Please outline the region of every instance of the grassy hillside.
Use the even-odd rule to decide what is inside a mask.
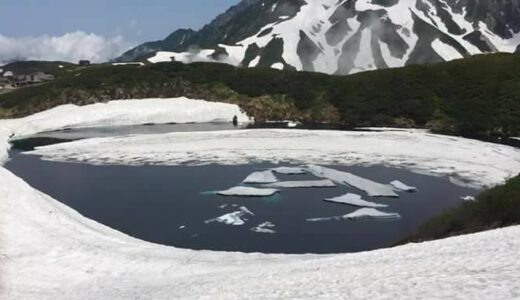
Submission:
[[[520,176],[519,176],[508,181],[505,185],[493,188],[482,193],[478,196],[476,202],[467,202],[457,208],[449,210],[437,217],[435,217],[420,227],[417,233],[401,243],[415,241],[413,242],[438,239],[456,235],[471,233],[519,224],[520,224]]]
[[[518,135],[520,131],[520,55],[497,54],[473,57],[469,59],[431,65],[420,65],[363,73],[350,76],[330,76],[321,74],[256,68],[257,69],[237,68],[221,64],[198,63],[187,65],[176,63],[165,63],[141,67],[100,65],[68,72],[64,77],[45,85],[20,90],[0,96],[0,106],[7,116],[22,116],[65,103],[85,104],[113,99],[186,96],[211,100],[238,103],[249,113],[260,119],[290,118],[308,122],[331,122],[349,126],[415,126],[428,127],[440,132],[489,135]]]

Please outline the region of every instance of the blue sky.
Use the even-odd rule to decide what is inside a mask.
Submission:
[[[130,41],[139,42],[161,39],[179,27],[188,27],[197,29],[238,1],[239,0],[0,0],[0,34],[12,37],[50,35],[54,36],[78,30],[105,36],[120,34]]]
[[[42,60],[62,60],[74,62],[80,59],[90,59],[96,62],[101,62],[116,57],[129,48],[146,41],[160,40],[178,28],[189,28],[198,29],[231,6],[239,2],[239,0],[0,0],[0,65],[11,61],[23,59]]]

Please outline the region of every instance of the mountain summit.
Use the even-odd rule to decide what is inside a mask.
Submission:
[[[413,64],[441,62],[483,53],[506,52],[520,52],[520,0],[291,0],[245,0],[229,9],[199,31],[183,29],[177,30],[164,40],[141,45],[129,51],[117,60],[124,61],[147,59],[151,62],[158,62],[175,60],[184,62],[203,61],[217,61],[250,67],[256,66],[321,72],[331,74],[349,74],[369,70],[398,67]]]

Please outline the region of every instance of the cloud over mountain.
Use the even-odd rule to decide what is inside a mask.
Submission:
[[[128,49],[128,44],[121,35],[110,37],[105,37],[94,34],[81,31],[76,31],[57,36],[47,36],[12,38],[0,34],[0,65],[15,60],[58,60],[63,61],[76,62],[81,59],[88,59],[94,62],[102,62],[114,58],[124,51]]]

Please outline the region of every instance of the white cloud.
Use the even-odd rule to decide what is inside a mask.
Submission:
[[[105,62],[120,55],[129,48],[127,43],[121,35],[108,38],[91,33],[87,33],[82,31],[77,31],[58,36],[46,36],[32,37],[12,38],[0,34],[0,65],[6,62],[17,60],[56,60],[72,62],[76,62],[82,59],[86,59],[96,62]]]

